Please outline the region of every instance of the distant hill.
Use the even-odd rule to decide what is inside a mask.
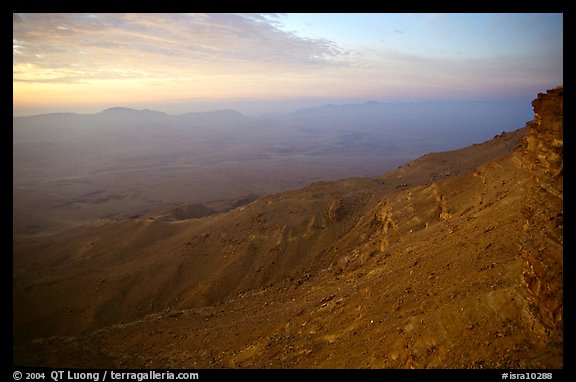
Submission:
[[[327,105],[299,110],[286,116],[286,120],[310,133],[323,133],[327,131],[338,130],[367,134],[373,137],[384,135],[393,142],[408,137],[419,144],[430,143],[429,151],[437,151],[456,148],[486,140],[503,131],[509,131],[509,126],[516,126],[520,123],[525,123],[529,118],[529,107],[525,102],[515,101],[506,102],[486,101],[452,102],[448,101],[436,102],[371,102],[366,103],[333,105]],[[439,137],[443,138],[443,149],[439,144]]]
[[[18,129],[24,127],[39,127],[44,128],[71,127],[80,129],[88,127],[108,127],[113,126],[126,128],[145,125],[168,126],[185,123],[191,126],[208,123],[213,123],[228,124],[246,120],[247,118],[240,113],[232,110],[224,110],[209,112],[197,112],[178,115],[169,115],[163,112],[148,110],[149,109],[139,110],[122,107],[113,107],[94,114],[58,113],[37,115],[26,117],[13,117],[13,128]]]

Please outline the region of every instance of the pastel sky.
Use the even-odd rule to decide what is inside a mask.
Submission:
[[[13,110],[16,116],[51,111],[96,112],[111,106],[147,107],[167,111],[171,105],[190,105],[196,103],[281,102],[314,101],[327,103],[331,101],[481,99],[500,97],[534,97],[539,92],[563,84],[563,14],[310,14],[13,14]]]

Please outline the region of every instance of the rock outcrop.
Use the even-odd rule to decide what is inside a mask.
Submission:
[[[543,341],[553,346],[562,343],[563,333],[563,280],[562,276],[563,266],[563,88],[559,87],[544,94],[540,93],[532,103],[535,114],[535,119],[528,124],[529,130],[520,149],[530,170],[532,183],[526,194],[522,208],[522,212],[526,220],[524,225],[525,239],[519,248],[525,264],[522,280],[527,292],[526,296],[528,307],[527,317],[535,331],[541,335]]]
[[[557,87],[556,89],[548,90],[547,93],[539,93],[538,96],[532,103],[535,113],[533,121],[529,123],[530,131],[526,138],[527,147],[526,151],[532,163],[531,169],[535,171],[536,175],[550,180],[562,175],[563,169],[563,87]]]

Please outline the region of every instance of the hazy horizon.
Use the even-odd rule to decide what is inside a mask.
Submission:
[[[221,109],[233,109],[250,116],[287,112],[327,104],[362,103],[366,102],[475,101],[501,99],[533,99],[537,93],[563,84],[563,14],[344,14],[301,14],[13,14],[13,115],[20,116],[59,112],[92,113],[117,106],[164,111],[170,114]]]
[[[59,107],[25,108],[18,113],[14,112],[13,117],[27,117],[48,114],[68,113],[77,114],[96,114],[111,108],[126,108],[138,111],[147,110],[165,113],[172,116],[190,113],[197,113],[214,112],[224,110],[232,110],[251,118],[259,118],[271,116],[280,116],[308,109],[332,106],[362,105],[371,103],[404,105],[409,104],[453,104],[490,103],[497,102],[519,104],[529,105],[535,96],[501,98],[469,99],[460,100],[450,99],[424,99],[396,100],[380,100],[368,99],[364,100],[350,99],[316,99],[294,100],[249,100],[193,101],[184,101],[169,103],[135,103],[94,105],[81,107],[69,107],[65,106]]]

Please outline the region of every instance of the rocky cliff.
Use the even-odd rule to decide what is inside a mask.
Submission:
[[[541,183],[545,184],[552,180],[561,180],[563,168],[563,86],[558,88],[549,90],[545,93],[539,93],[537,97],[532,103],[534,111],[534,120],[528,123],[530,131],[525,139],[526,143],[526,153],[531,161],[530,166],[532,171],[538,176],[537,180],[544,178]]]
[[[522,212],[525,219],[524,230],[524,241],[519,244],[521,255],[525,262],[522,280],[527,289],[528,318],[533,328],[548,343],[562,343],[563,333],[563,280],[562,276],[563,266],[563,87],[558,87],[538,96],[532,103],[535,114],[535,119],[528,124],[529,132],[524,139],[519,150],[524,157],[531,174],[531,185],[527,191],[522,208]]]

